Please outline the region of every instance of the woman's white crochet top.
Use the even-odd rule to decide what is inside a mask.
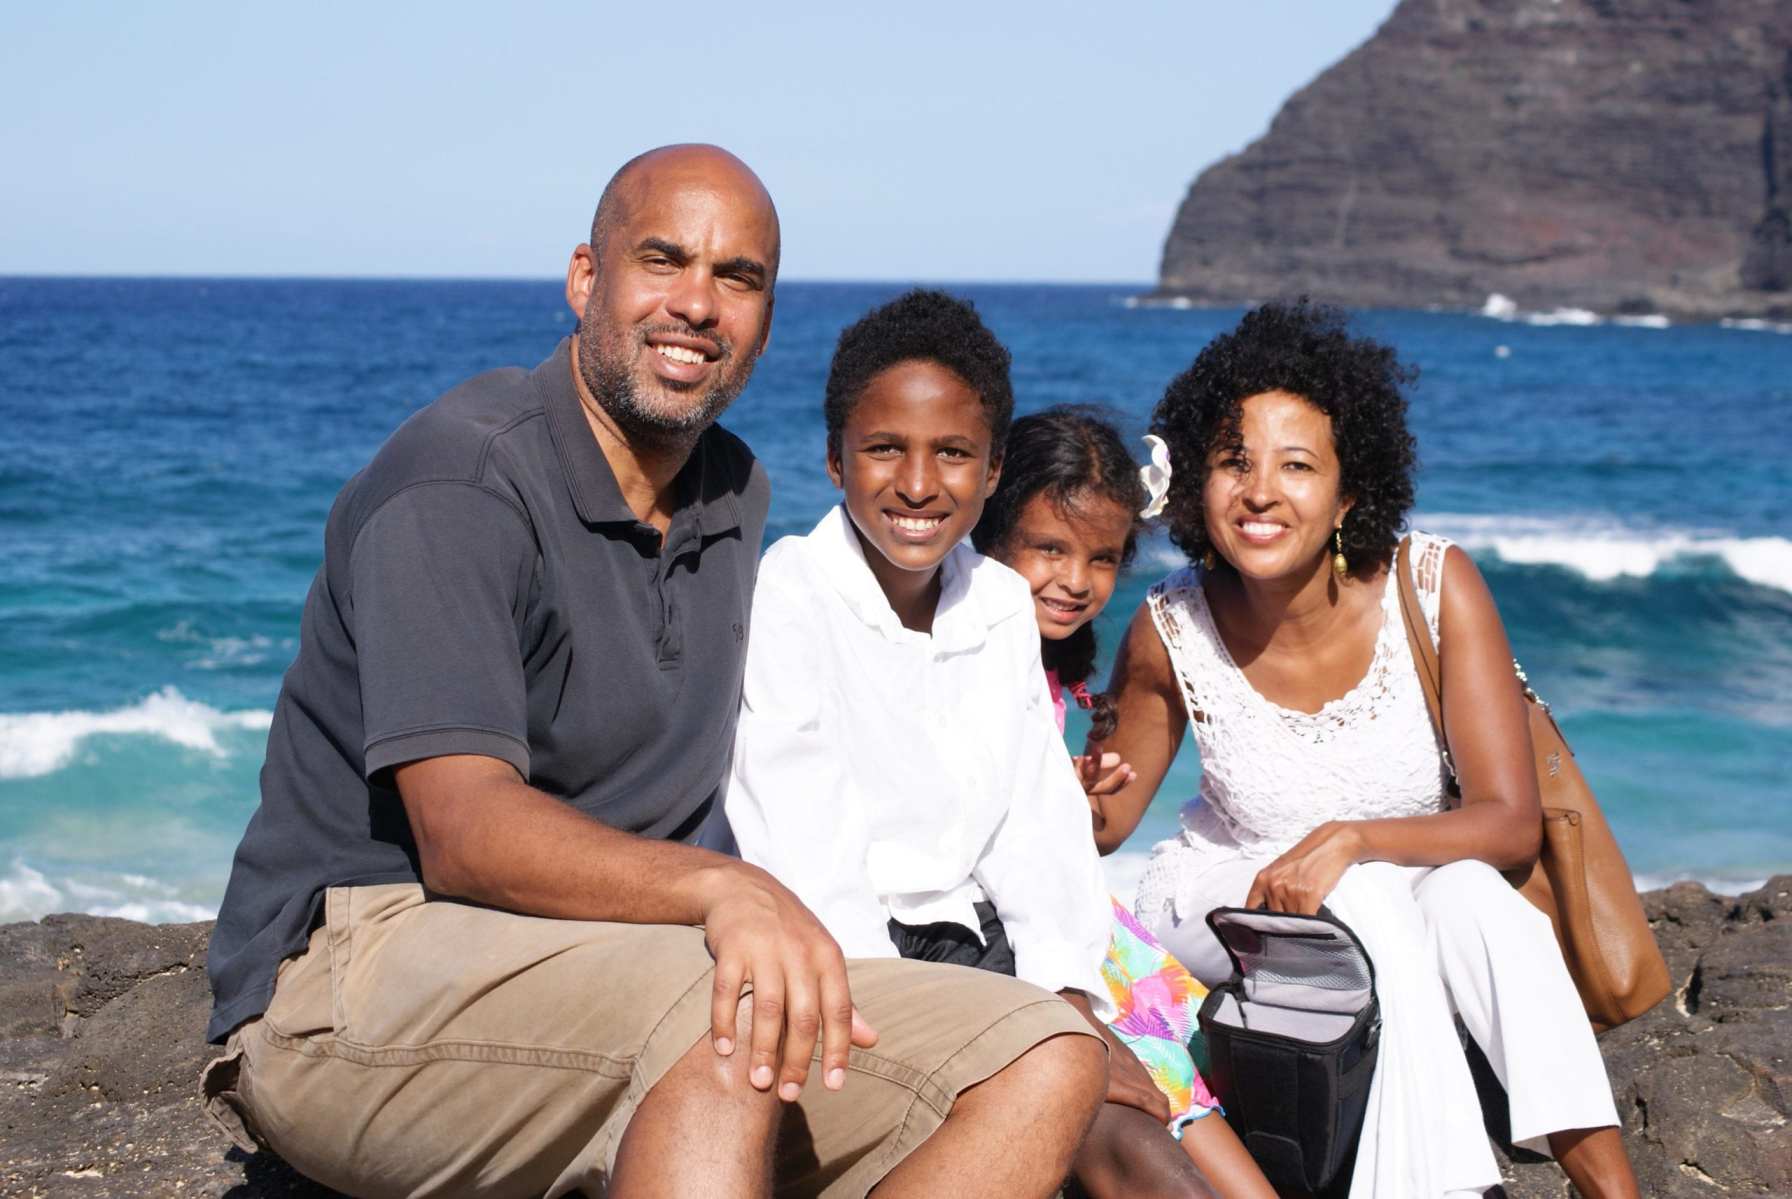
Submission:
[[[1179,895],[1203,873],[1224,859],[1273,859],[1324,821],[1406,816],[1438,812],[1445,806],[1447,778],[1401,616],[1397,581],[1390,571],[1382,600],[1382,624],[1369,667],[1358,685],[1314,714],[1281,707],[1264,698],[1244,676],[1218,634],[1202,588],[1200,569],[1187,567],[1152,587],[1146,601],[1177,676],[1203,769],[1200,793],[1180,811],[1180,835],[1155,845],[1134,906],[1147,929],[1170,911],[1180,918],[1202,918]],[[1414,532],[1412,550],[1419,598],[1433,636],[1437,636],[1445,538]]]

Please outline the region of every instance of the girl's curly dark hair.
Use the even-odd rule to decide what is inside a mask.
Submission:
[[[999,450],[1008,432],[1013,406],[1009,352],[983,323],[972,304],[936,290],[914,289],[872,310],[842,332],[833,356],[823,398],[829,454],[838,453],[848,413],[871,380],[884,370],[907,361],[933,361],[953,372],[979,396],[991,433],[991,446]]]
[[[1399,362],[1392,348],[1368,338],[1351,337],[1345,313],[1335,307],[1313,304],[1303,297],[1297,302],[1270,302],[1247,313],[1236,327],[1205,346],[1188,369],[1171,382],[1153,414],[1151,431],[1166,440],[1171,455],[1172,481],[1163,518],[1173,542],[1193,561],[1210,550],[1203,498],[1212,451],[1239,442],[1243,400],[1270,391],[1285,391],[1305,398],[1329,417],[1341,469],[1341,493],[1354,501],[1341,529],[1346,556],[1355,564],[1384,559],[1392,552],[1413,502],[1417,447],[1406,426],[1407,405],[1402,389],[1416,380],[1418,371]]]
[[[1136,466],[1118,432],[1094,408],[1068,405],[1053,407],[1015,420],[1007,437],[1002,476],[971,536],[976,550],[999,559],[1027,504],[1041,494],[1061,513],[1072,512],[1079,497],[1091,494],[1113,500],[1129,513],[1137,513],[1148,500]],[[1092,621],[1062,640],[1041,639],[1044,666],[1055,671],[1065,687],[1084,682],[1092,675],[1098,646]],[[1094,697],[1091,737],[1098,741],[1107,740],[1116,725],[1112,697],[1102,693]],[[1135,516],[1125,541],[1120,565],[1124,567],[1133,557],[1141,521]]]

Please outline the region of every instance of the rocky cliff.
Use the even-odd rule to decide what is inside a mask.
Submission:
[[[169,1195],[327,1199],[335,1194],[300,1177],[270,1153],[243,1155],[206,1122],[194,1094],[198,1071],[212,1051],[202,1042],[210,998],[202,964],[210,925],[151,926],[92,916],[52,916],[39,923],[0,925],[0,1194],[10,1196],[128,1197]],[[1659,1199],[1792,1195],[1792,914],[1792,876],[1783,876],[1750,895],[1726,899],[1690,883],[1645,895],[1645,906],[1675,976],[1676,994],[1654,1011],[1600,1040],[1644,1194]],[[1566,1182],[1553,1162],[1507,1162],[1508,1199],[1566,1196]]]
[[[1205,302],[1238,302],[1299,293],[1357,306],[1478,308],[1495,292],[1529,309],[1567,306],[1703,316],[1792,313],[1792,3],[1787,0],[1403,0],[1375,36],[1289,99],[1259,142],[1205,170],[1189,190],[1163,248],[1159,291]]]

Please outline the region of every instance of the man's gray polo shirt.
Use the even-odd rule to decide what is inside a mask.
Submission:
[[[531,784],[615,828],[655,838],[697,842],[717,817],[738,711],[748,615],[770,488],[746,445],[719,427],[704,433],[677,481],[679,505],[664,539],[632,515],[586,421],[572,378],[570,341],[534,370],[498,370],[464,383],[409,419],[340,493],[326,524],[324,562],[304,604],[298,653],[276,703],[258,807],[236,854],[208,960],[216,1000],[208,1034],[215,1040],[267,1007],[279,961],[303,948],[325,887],[419,881],[416,849],[389,767],[425,757],[475,753],[509,761]]]

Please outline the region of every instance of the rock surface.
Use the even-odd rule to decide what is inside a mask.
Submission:
[[[1358,306],[1479,308],[1495,292],[1528,309],[1582,307],[1608,312],[1661,312],[1693,316],[1792,314],[1792,3],[1768,0],[1404,0],[1373,37],[1288,100],[1260,141],[1204,170],[1187,194],[1163,248],[1159,291],[1205,302],[1238,302],[1297,294]]]
[[[209,924],[149,926],[103,917],[65,915],[0,927],[0,1191],[8,1196],[287,1196],[317,1199],[335,1194],[295,1174],[269,1153],[243,1155],[205,1121],[195,1095],[195,1079],[211,1052],[202,1039],[210,1000],[202,965]],[[1645,895],[1646,907],[1675,977],[1675,995],[1647,1016],[1606,1035],[1601,1042],[1644,1195],[1668,1198],[1792,1195],[1792,880],[1784,875],[1742,898],[1719,897],[1692,883]],[[1570,1194],[1558,1168],[1550,1162],[1508,1161],[1505,1195],[1517,1199]]]

